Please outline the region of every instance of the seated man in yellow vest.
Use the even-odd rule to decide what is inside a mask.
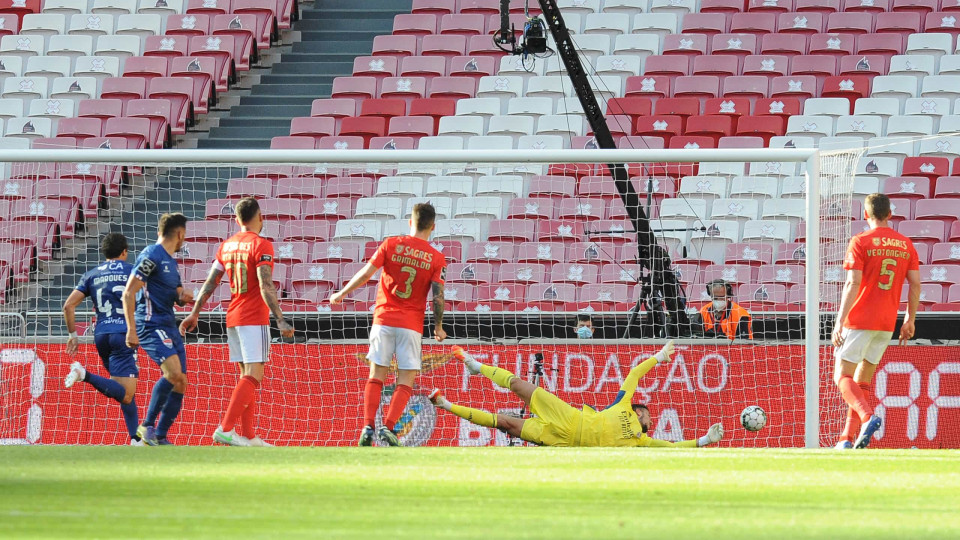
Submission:
[[[706,337],[725,337],[731,340],[738,338],[753,339],[752,320],[748,311],[733,301],[732,285],[722,280],[715,280],[706,284],[707,291],[712,301],[700,310],[703,327],[703,332]]]

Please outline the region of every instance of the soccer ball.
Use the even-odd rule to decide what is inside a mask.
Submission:
[[[740,419],[742,425],[746,430],[754,432],[761,430],[765,425],[767,421],[767,416],[764,410],[760,407],[756,405],[752,405],[747,407],[742,411]]]

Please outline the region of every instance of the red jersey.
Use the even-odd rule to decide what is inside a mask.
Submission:
[[[274,268],[274,250],[271,242],[250,231],[235,234],[222,244],[217,251],[216,259],[224,269],[230,285],[231,297],[226,319],[227,327],[255,325],[269,325],[269,308],[262,298],[256,269],[264,264]]]
[[[374,313],[373,324],[408,329],[422,333],[427,299],[432,283],[444,284],[446,262],[443,255],[431,246],[429,242],[412,236],[390,237],[381,243],[370,263],[382,271],[378,288]]]
[[[891,331],[895,328],[903,284],[908,271],[919,269],[918,255],[910,239],[887,227],[879,227],[856,235],[851,239],[844,262],[844,270],[862,270],[862,279],[854,303],[844,324],[846,328],[862,330]]]

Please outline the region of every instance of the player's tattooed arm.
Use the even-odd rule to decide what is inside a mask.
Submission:
[[[442,283],[432,282],[432,288],[433,298],[432,303],[434,319],[435,323],[434,336],[437,341],[442,341],[447,336],[442,326],[444,313],[445,296],[444,298],[444,286]]]
[[[181,322],[180,329],[181,334],[185,336],[187,332],[191,332],[197,328],[200,312],[206,302],[215,291],[221,280],[224,274],[224,270],[214,265],[197,295],[197,298],[189,315]]]
[[[292,337],[294,332],[293,327],[285,320],[279,303],[277,290],[272,277],[272,267],[265,264],[257,267],[257,273],[260,286],[261,295],[271,312],[277,320],[278,329],[283,337]]]
[[[202,307],[214,292],[221,281],[224,274],[223,270],[213,266],[210,271],[207,278],[199,291],[193,308],[191,314],[199,314]]]

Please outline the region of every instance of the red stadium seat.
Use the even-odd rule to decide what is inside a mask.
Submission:
[[[265,4],[260,0],[233,0],[233,14],[245,14],[252,15],[256,18],[257,40],[258,47],[262,49],[269,48],[272,42],[279,38],[279,30],[277,16],[277,4]]]
[[[605,205],[603,199],[588,199],[579,197],[575,199],[564,199],[560,201],[556,213],[556,218],[562,220],[593,221],[605,218]]]
[[[949,285],[960,283],[960,264],[954,264],[950,265],[920,265],[920,277],[922,283]]]
[[[485,57],[492,57],[498,59],[506,54],[504,51],[497,47],[489,36],[485,35],[474,35],[468,37],[468,49],[467,54],[472,56]],[[497,65],[500,63],[497,60]]]
[[[187,0],[186,13],[191,14],[205,14],[210,16],[229,13],[231,8],[231,0]]]
[[[471,98],[475,96],[477,88],[477,79],[462,77],[437,77],[429,80],[429,91],[428,95],[432,98],[449,99],[460,99]]]
[[[759,36],[754,34],[716,34],[711,37],[711,54],[714,56],[720,56],[733,55],[741,58],[758,52]]]
[[[945,199],[949,198],[953,199],[960,198],[960,176],[944,176],[937,179],[935,190],[935,197]]]
[[[570,263],[580,263],[601,264],[614,263],[616,260],[616,246],[612,244],[605,244],[594,242],[574,242],[567,245],[566,260]]]
[[[357,103],[363,100],[376,97],[378,84],[377,78],[364,76],[362,77],[336,77],[333,82],[331,97],[337,99],[349,99]]]
[[[413,56],[417,54],[417,37],[412,35],[382,35],[375,37],[373,43],[372,56],[389,56],[400,57]]]
[[[151,129],[151,121],[146,118],[109,118],[104,124],[104,137],[119,137],[125,139],[127,148],[137,149],[148,148],[150,145]]]
[[[437,15],[429,14],[400,13],[394,17],[393,26],[393,35],[411,35],[420,37],[438,33]]]
[[[663,37],[664,41],[662,51],[662,55],[667,56],[695,56],[707,54],[709,38],[706,34],[669,34]],[[647,67],[644,72],[646,73],[654,71]]]
[[[880,34],[870,34],[859,36],[857,40],[857,54],[881,54],[887,56],[897,55],[903,53],[906,41],[906,37],[898,34],[893,34],[884,33]]]
[[[148,140],[151,148],[166,148],[170,146],[172,140],[171,129],[171,123],[172,118],[170,101],[165,99],[149,99],[139,100],[135,99],[128,102],[127,107],[127,117],[144,118],[150,121],[150,128]]]
[[[499,278],[501,283],[528,284],[545,282],[547,270],[544,264],[534,263],[503,263],[499,269]]]
[[[463,12],[461,7],[461,13],[445,15],[441,16],[439,33],[469,36],[484,34],[485,30],[485,18],[483,14],[477,13]]]
[[[351,136],[358,136],[363,138],[363,147],[366,147],[368,142],[372,137],[383,136],[386,134],[386,128],[387,122],[385,118],[372,116],[362,116],[360,117],[349,117],[342,120],[340,131],[340,135],[344,137]]]
[[[660,97],[668,97],[671,93],[671,81],[670,77],[659,75],[645,75],[641,76],[631,76],[626,79],[625,97],[646,97],[652,101]],[[676,59],[682,57],[673,57]]]
[[[153,79],[148,82],[148,99],[165,99],[170,101],[171,119],[171,133],[178,135],[186,133],[186,127],[193,125],[194,113],[192,100],[194,88],[193,79],[185,77],[163,77]]]
[[[414,13],[420,13],[440,15],[454,13],[456,10],[456,0],[414,0],[411,11]]]
[[[327,116],[339,119],[346,117],[357,116],[357,111],[356,100],[345,98],[321,98],[313,101],[311,107],[311,116]]]
[[[121,109],[125,108],[127,102],[133,99],[141,99],[145,97],[146,91],[146,80],[142,78],[126,77],[107,77],[101,84],[101,99],[119,100],[121,103]]]
[[[585,237],[585,228],[583,222],[552,220],[541,220],[537,222],[537,229],[536,240],[539,242],[563,242],[568,244]]]
[[[865,34],[872,33],[874,29],[873,18],[870,14],[853,12],[851,13],[842,12],[830,14],[827,20],[827,27],[826,31],[829,33]]]
[[[215,36],[194,36],[190,38],[188,51],[190,56],[212,57],[216,63],[214,78],[216,82],[216,91],[221,92],[226,91],[230,83],[236,81],[237,60],[234,56],[235,46],[235,36],[222,34]]]
[[[317,143],[323,137],[336,134],[336,120],[331,117],[298,117],[292,119],[291,123],[290,134],[293,136],[301,136],[312,137]]]
[[[883,180],[881,191],[891,197],[905,198],[910,199],[925,199],[931,197],[931,186],[930,179],[925,177],[912,176],[901,176],[899,177],[890,177]]]
[[[303,241],[311,243],[322,242],[327,240],[333,236],[332,224],[324,220],[291,220],[283,225],[283,235],[285,241]],[[312,259],[317,260],[317,256],[320,244],[315,244]]]
[[[808,37],[800,34],[784,33],[775,33],[762,35],[760,50],[762,54],[770,54],[788,56],[788,57],[807,53]]]
[[[638,135],[645,135],[661,137],[665,144],[668,144],[671,137],[682,133],[683,121],[681,117],[677,116],[648,116],[639,118],[636,125],[635,132]]]
[[[734,131],[734,117],[727,115],[706,115],[702,116],[696,116],[688,118],[685,133],[688,136],[705,136],[713,139],[713,146],[716,146],[721,137],[733,135]]]
[[[759,243],[733,243],[725,246],[725,254],[724,259],[727,264],[731,264],[748,265],[757,267],[772,264],[774,248],[771,244]]]
[[[681,33],[696,33],[709,35],[729,32],[729,21],[726,15],[718,13],[689,13],[683,17],[682,24]]]
[[[512,212],[508,211],[509,219],[503,220],[494,220],[490,223],[488,237],[491,242],[519,242],[532,241],[535,236],[535,221],[530,219],[518,218]],[[536,203],[538,209],[541,203]],[[511,207],[515,206],[511,200]],[[549,216],[543,219],[549,219]],[[550,205],[552,209],[552,201]]]
[[[442,117],[455,115],[456,105],[456,100],[445,98],[424,98],[420,99],[413,99],[409,104],[409,116],[428,116],[434,119],[434,132],[439,126],[439,121]]]
[[[235,178],[228,181],[227,198],[232,199],[237,199],[245,197],[255,197],[259,199],[270,198],[273,196],[273,187],[270,181],[263,179]]]
[[[735,56],[729,55],[702,55],[694,58],[692,72],[693,75],[722,77],[723,78],[737,75],[740,71],[740,67],[741,59]]]
[[[475,242],[470,244],[467,248],[467,252],[464,258],[464,262],[486,262],[494,265],[497,269],[501,263],[515,262],[515,244],[511,242],[499,242],[491,240],[486,242]],[[530,237],[532,239],[532,230]]]
[[[793,58],[791,64],[791,75],[807,75],[815,77],[822,78],[833,76],[837,74],[837,58],[832,56],[824,55],[801,55]]]
[[[872,77],[880,75],[885,75],[889,69],[887,56],[874,54],[866,55],[861,54],[841,57],[837,74],[843,77],[847,77],[860,75],[865,76]]]
[[[170,60],[169,67],[169,73],[171,77],[185,77],[193,80],[193,90],[191,99],[196,114],[206,114],[210,106],[216,104],[215,82],[212,75],[215,71],[216,63],[214,59],[207,57],[181,57]]]
[[[385,118],[387,121],[396,116],[404,116],[406,113],[406,104],[403,100],[395,99],[368,99],[361,102],[359,116],[369,116]],[[354,116],[352,114],[344,116]]]
[[[4,19],[4,24],[0,26],[0,37],[10,35],[18,34],[20,29],[20,22],[21,15],[15,13],[3,7],[3,12],[0,12],[0,17]]]
[[[752,55],[745,57],[742,73],[745,76],[770,78],[787,75],[790,58],[786,56],[765,54],[763,55]],[[732,81],[724,81],[725,87],[725,93],[730,93],[726,88]],[[764,87],[764,97],[766,94],[766,87]],[[764,84],[768,84],[767,80]],[[750,92],[754,94],[757,92]]]
[[[853,114],[856,100],[870,95],[871,80],[870,77],[859,75],[844,75],[846,76],[827,77],[824,81],[821,97],[842,97],[847,98],[850,102],[850,113]]]
[[[903,160],[902,172],[903,176],[923,176],[933,181],[942,176],[948,176],[950,167],[949,159],[942,157],[908,157]]]
[[[890,11],[892,2],[892,0],[874,0],[865,3],[863,0],[841,0],[842,4],[842,11],[851,12],[857,12],[878,13]]]
[[[188,52],[189,35],[161,35],[157,36],[147,36],[144,47],[144,56],[152,56],[163,57],[169,59],[186,56]],[[195,35],[201,35],[206,34],[206,30],[201,33]]]
[[[700,6],[700,13],[710,13],[733,14],[741,12],[745,10],[745,2],[742,0],[702,0]]]
[[[258,31],[257,16],[244,14],[215,15],[211,22],[211,33],[217,37],[229,36],[233,38],[233,47],[232,51],[235,71],[248,71],[251,65],[259,63],[258,42]]]
[[[817,55],[823,54],[840,56],[844,55],[853,54],[856,41],[857,35],[849,33],[821,33],[810,36],[809,43],[808,54]],[[841,12],[834,15],[846,15]]]
[[[734,14],[731,18],[729,33],[756,34],[766,34],[776,32],[777,14],[769,12],[759,13],[755,12]]]
[[[467,38],[463,35],[448,35],[432,35],[424,36],[421,43],[421,55],[427,57],[441,57],[447,60],[466,54],[467,46]]]
[[[432,136],[435,134],[433,118],[422,116],[399,116],[391,119],[389,125],[388,133],[391,135],[410,137],[416,141],[425,136]]]
[[[77,117],[84,118],[96,118],[102,120],[112,117],[121,116],[124,103],[118,99],[90,99],[83,100],[78,104]]]
[[[496,268],[492,264],[480,262],[470,262],[466,263],[452,263],[447,266],[447,275],[446,280],[450,283],[466,283],[477,286],[496,282]]]
[[[168,62],[166,58],[161,56],[147,56],[149,57],[134,56],[125,60],[123,77],[140,77],[149,80],[156,77],[163,77],[167,75],[168,69]]]
[[[306,177],[287,177],[277,179],[275,184],[274,191],[276,198],[286,198],[305,199],[320,198],[324,196],[323,183],[316,178]]]
[[[817,86],[817,77],[806,75],[794,76],[776,77],[771,80],[770,93],[770,98],[781,98],[786,97],[798,99],[802,103],[805,99],[816,96]]]
[[[880,34],[900,34],[905,40],[911,33],[917,33],[921,32],[922,18],[919,13],[902,12],[900,13],[880,13],[876,15],[875,29],[875,33]]]
[[[285,242],[274,244],[275,252],[274,261],[293,265],[305,263],[309,262],[309,244],[305,242]]]
[[[384,78],[397,75],[399,70],[399,58],[390,56],[359,56],[354,59],[352,75],[357,76],[374,77],[379,81]]]
[[[273,149],[315,149],[316,145],[315,141],[312,137],[300,136],[280,136],[272,138],[270,148]]]
[[[399,75],[403,77],[424,77],[428,78],[435,77],[440,77],[444,75],[446,71],[446,62],[443,57],[435,56],[411,56],[400,59],[400,71]]]
[[[64,118],[59,121],[57,131],[57,137],[68,137],[75,142],[91,137],[98,137],[102,136],[102,128],[103,120],[92,117],[79,117],[75,118]]]
[[[689,75],[691,62],[689,56],[667,55],[651,55],[646,58],[644,65],[644,78],[659,76],[666,77],[672,79],[680,76]]]
[[[388,136],[382,137],[374,137],[369,141],[368,148],[372,149],[395,150],[411,150],[416,149],[417,143],[417,139],[407,136]]]
[[[314,244],[311,257],[313,262],[342,264],[362,261],[362,247],[360,243],[347,241],[335,241],[331,242],[319,242]],[[328,224],[328,222],[315,220],[306,223],[323,224]],[[311,232],[313,238],[317,237],[315,233]],[[300,225],[305,222],[292,222]],[[300,238],[308,240],[305,236]]]
[[[492,57],[474,56],[454,56],[450,61],[449,75],[457,77],[471,77],[477,79],[484,76],[489,76],[495,74],[497,70],[496,62]]]
[[[210,34],[210,20],[213,14],[209,13],[195,12],[184,14],[172,14],[167,17],[166,34],[173,36],[202,36]]]
[[[290,279],[290,283],[293,295],[301,295],[307,287],[327,286],[332,289],[341,286],[340,264],[335,263],[293,263]],[[292,246],[306,245],[305,243],[299,242],[294,243],[292,242],[288,244]]]
[[[824,32],[825,26],[825,21],[827,17],[827,13],[812,11],[805,11],[801,12],[795,12],[781,13],[777,15],[777,28],[779,33],[792,33],[808,35]]]

